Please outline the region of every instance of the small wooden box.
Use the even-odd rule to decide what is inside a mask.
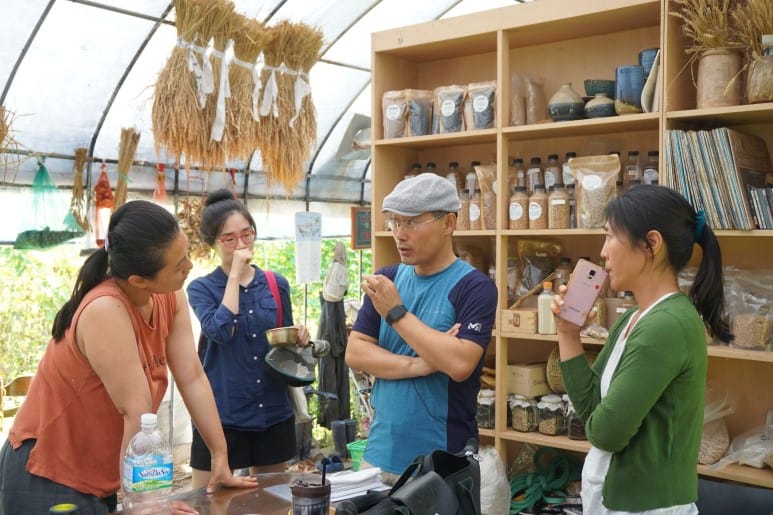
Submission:
[[[525,334],[537,334],[537,301],[536,297],[530,297],[523,302],[518,308],[513,308],[502,310],[500,319],[501,327],[501,333],[504,337],[510,334],[520,335]]]
[[[546,362],[538,362],[534,363],[517,364],[508,366],[508,394],[520,394],[532,398],[547,394],[552,393],[546,378]]]

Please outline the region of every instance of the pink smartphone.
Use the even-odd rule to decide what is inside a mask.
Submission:
[[[584,325],[600,293],[608,274],[602,267],[584,259],[580,259],[576,265],[568,283],[563,305],[558,316],[563,319],[581,327]]]

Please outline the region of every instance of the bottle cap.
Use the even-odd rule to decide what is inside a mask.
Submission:
[[[141,426],[155,426],[157,423],[157,415],[154,413],[145,413],[141,415]]]
[[[761,37],[761,42],[763,47],[768,47],[773,46],[773,34],[763,34]]]
[[[543,288],[545,291],[552,290],[552,281],[544,281],[543,284]]]
[[[51,506],[49,509],[49,515],[53,515],[55,514],[59,515],[63,514],[76,515],[79,513],[78,506],[74,504],[70,503],[62,503]]]

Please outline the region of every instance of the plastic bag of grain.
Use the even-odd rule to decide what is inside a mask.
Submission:
[[[708,382],[706,390],[706,397],[704,411],[704,421],[698,459],[698,464],[711,465],[720,460],[725,454],[730,444],[728,429],[724,417],[735,412],[736,398],[721,385],[713,382]]]

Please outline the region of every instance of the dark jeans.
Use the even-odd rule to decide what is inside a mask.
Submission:
[[[6,441],[0,453],[0,515],[47,515],[51,506],[62,503],[71,503],[77,505],[80,515],[104,515],[116,511],[117,496],[113,495],[105,499],[82,493],[66,486],[27,472],[26,467],[30,452],[36,443],[34,439],[24,440],[20,447],[14,450],[9,441]]]

